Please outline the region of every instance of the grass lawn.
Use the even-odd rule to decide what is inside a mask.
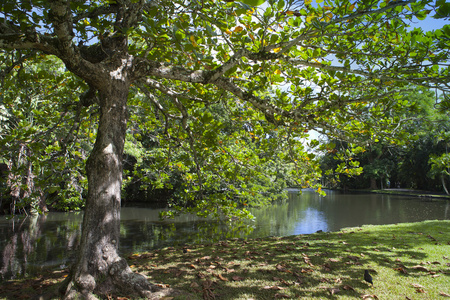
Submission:
[[[193,245],[183,248],[168,248],[130,255],[128,259],[132,269],[148,276],[151,282],[185,291],[190,295],[165,299],[353,299],[445,299],[450,296],[450,221],[426,221],[417,223],[404,223],[396,225],[374,226],[364,226],[360,228],[347,228],[338,232],[296,236],[247,240],[233,240],[207,245]],[[60,281],[65,274],[50,272],[39,279],[29,279],[0,284],[0,299],[20,299],[25,291],[40,290],[44,284]],[[363,280],[364,269],[368,269],[373,278],[374,287]],[[121,295],[123,300],[127,295]]]

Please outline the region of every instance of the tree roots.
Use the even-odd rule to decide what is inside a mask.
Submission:
[[[110,266],[108,274],[96,278],[89,274],[80,274],[77,276],[70,275],[62,285],[60,290],[63,295],[62,299],[67,300],[83,299],[90,300],[98,299],[96,295],[100,296],[117,295],[133,298],[155,299],[159,299],[163,297],[180,295],[184,292],[169,288],[164,288],[151,284],[144,275],[132,271],[125,260],[120,258]]]

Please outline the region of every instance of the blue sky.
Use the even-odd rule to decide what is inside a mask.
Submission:
[[[427,17],[425,20],[421,21],[416,20],[412,25],[412,27],[419,27],[423,29],[424,31],[428,31],[442,28],[445,25],[450,23],[449,21],[442,19],[435,19],[431,17]]]

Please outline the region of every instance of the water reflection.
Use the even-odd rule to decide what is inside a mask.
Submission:
[[[359,226],[365,224],[387,224],[439,219],[450,219],[450,201],[426,201],[426,199],[374,194],[344,194],[328,191],[327,197],[321,197],[311,191],[304,191],[300,197],[297,193],[290,193],[287,199],[267,208],[253,209],[252,212],[256,217],[255,221],[227,223],[202,219],[189,215],[181,216],[172,221],[160,221],[158,217],[161,209],[156,209],[137,207],[123,207],[121,213],[121,232],[120,249],[124,255],[134,251],[145,251],[159,247],[180,245],[188,243],[207,243],[234,237],[244,238],[249,237],[282,236],[313,233],[319,230],[328,231],[335,231],[345,227]],[[38,272],[43,266],[68,264],[72,258],[79,241],[82,213],[50,213],[45,216],[35,216],[24,219],[0,217],[0,251],[1,255],[0,280],[19,277]]]

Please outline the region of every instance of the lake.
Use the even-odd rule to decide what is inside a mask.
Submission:
[[[439,220],[450,219],[450,200],[432,200],[425,198],[377,194],[343,194],[333,191],[327,191],[327,197],[321,197],[310,190],[304,190],[300,196],[296,190],[291,190],[286,200],[265,208],[251,208],[255,220],[243,222],[222,222],[198,218],[191,215],[184,215],[170,221],[159,221],[159,214],[162,209],[139,207],[123,207],[121,211],[121,231],[120,250],[125,255],[135,251],[144,251],[167,246],[176,246],[193,243],[209,243],[229,238],[248,238],[310,234],[319,230],[326,231],[336,231],[342,228],[360,226],[366,224],[378,225],[429,220]],[[0,251],[1,255],[0,274],[0,281],[13,278],[17,278],[36,273],[43,267],[55,265],[65,267],[73,257],[78,244],[81,231],[82,212],[60,213],[53,212],[46,215],[9,219],[5,216],[0,216]]]

